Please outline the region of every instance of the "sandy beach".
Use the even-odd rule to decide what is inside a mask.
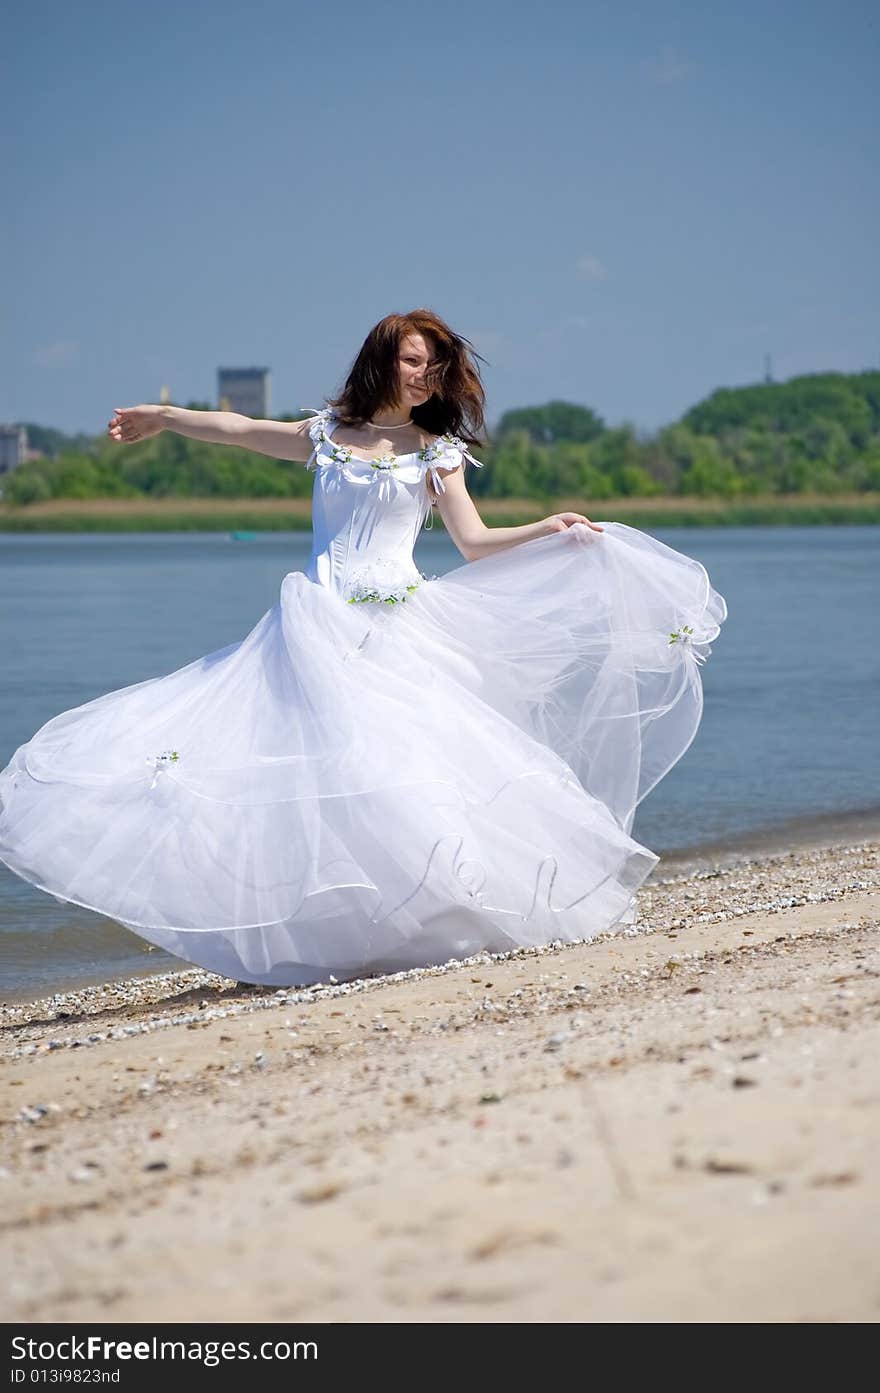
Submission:
[[[673,874],[662,861],[641,892],[635,928],[588,943],[489,957],[387,978],[298,990],[248,989],[195,969],[90,988],[0,1010],[4,1307],[6,1320],[479,1321],[875,1321],[880,1313],[880,1177],[880,839],[705,863]]]

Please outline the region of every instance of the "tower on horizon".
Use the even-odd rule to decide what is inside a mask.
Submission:
[[[264,418],[269,416],[270,372],[268,368],[253,367],[234,369],[218,369],[218,402],[220,410],[230,410],[249,417]]]

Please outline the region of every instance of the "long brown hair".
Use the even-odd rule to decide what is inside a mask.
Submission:
[[[485,398],[477,360],[484,361],[467,339],[455,333],[440,316],[429,309],[420,308],[405,314],[390,313],[371,329],[353,363],[342,391],[328,403],[346,424],[360,425],[370,421],[378,410],[393,405],[397,397],[400,346],[407,334],[418,333],[433,343],[436,361],[426,369],[426,383],[431,391],[430,397],[411,411],[413,422],[431,435],[456,434],[470,445],[482,445],[480,437],[485,428],[484,408]]]

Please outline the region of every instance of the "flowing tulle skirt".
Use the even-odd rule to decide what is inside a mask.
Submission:
[[[175,955],[240,980],[282,985],[394,970],[557,939],[578,942],[632,919],[634,894],[660,858],[630,837],[636,806],[690,746],[702,714],[701,666],[727,610],[701,565],[635,528],[609,521],[600,534],[582,525],[504,550],[427,582],[399,604],[350,603],[296,571],[284,576],[278,601],[243,640],[164,675],[107,694],[47,722],[0,772],[0,858],[25,879],[56,896],[107,915]]]

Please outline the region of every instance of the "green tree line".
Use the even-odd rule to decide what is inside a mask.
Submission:
[[[591,408],[561,401],[505,412],[480,455],[485,467],[469,474],[469,487],[477,497],[559,498],[676,497],[746,498],[769,494],[862,492],[880,490],[880,371],[853,374],[827,373],[802,376],[786,382],[718,389],[677,421],[648,436],[629,423],[609,428]],[[50,429],[28,424],[30,444],[46,453],[0,477],[3,501],[23,505],[47,499],[198,497],[213,498],[305,497],[311,493],[313,478],[300,463],[276,460],[236,448],[206,444],[167,432],[136,445],[122,446],[105,436],[70,438]],[[191,408],[205,408],[207,403],[189,402]]]

